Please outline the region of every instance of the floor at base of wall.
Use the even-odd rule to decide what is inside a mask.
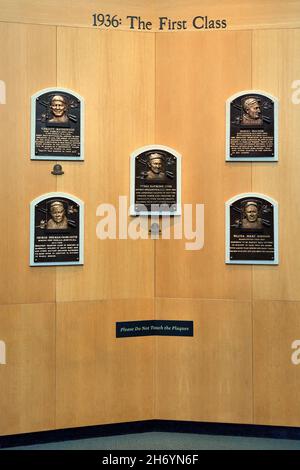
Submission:
[[[168,421],[147,421],[141,422],[125,423],[50,431],[27,434],[0,437],[0,449],[29,450],[262,450],[300,450],[300,428],[227,424]]]
[[[124,450],[227,450],[300,450],[300,441],[295,440],[231,436],[202,435],[179,433],[150,432],[146,433],[81,439],[24,446],[11,447],[10,449],[19,450]]]

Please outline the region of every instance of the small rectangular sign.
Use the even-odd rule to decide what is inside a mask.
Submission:
[[[116,338],[128,337],[149,336],[187,336],[192,337],[194,336],[193,325],[193,321],[164,320],[145,320],[141,321],[116,322]]]

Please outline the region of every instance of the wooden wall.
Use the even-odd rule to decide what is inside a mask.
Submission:
[[[82,425],[146,419],[153,418],[154,395],[153,368],[153,339],[115,340],[115,321],[154,318],[154,240],[99,240],[96,236],[96,208],[102,201],[118,205],[119,195],[129,195],[129,155],[132,150],[154,140],[154,81],[155,35],[140,34],[137,42],[134,32],[100,32],[92,29],[0,23],[0,39],[5,46],[0,51],[1,75],[7,86],[6,105],[1,106],[1,176],[0,195],[5,204],[1,204],[2,236],[0,251],[2,264],[0,290],[0,337],[7,346],[7,364],[0,369],[1,378],[0,433],[6,434]],[[53,162],[30,161],[30,95],[47,86],[69,87],[84,96],[86,104],[86,158],[84,163],[63,162],[64,176],[56,177],[51,174]],[[29,202],[37,196],[50,191],[63,191],[76,195],[85,202],[85,264],[81,267],[29,267]]]
[[[228,31],[188,31],[172,33],[97,30],[85,21],[100,2],[70,1],[0,0],[0,62],[0,79],[6,83],[6,105],[0,105],[0,197],[5,203],[0,206],[1,234],[0,339],[6,343],[6,364],[0,365],[0,435],[50,429],[149,419],[168,419],[300,426],[300,412],[297,393],[300,383],[300,370],[291,361],[291,343],[300,337],[300,298],[299,281],[300,255],[297,244],[297,235],[300,228],[298,203],[299,197],[300,106],[292,102],[292,82],[300,78],[300,23],[299,2],[265,1],[241,7],[239,0],[229,0],[216,9],[204,2],[202,11],[229,18],[231,26]],[[129,196],[129,155],[134,149],[154,142],[172,147],[182,153],[182,202],[205,204],[205,242],[202,251],[185,250],[185,240],[100,240],[96,238],[97,206],[103,202],[118,205],[119,195]],[[65,174],[59,178],[50,174],[54,162],[30,161],[30,96],[38,90],[52,86],[68,87],[85,97],[86,105],[86,160],[81,163],[63,162]],[[29,267],[29,202],[37,196],[50,191],[65,191],[85,201],[85,264],[81,267]],[[262,192],[278,200],[280,213],[280,266],[238,266],[224,264],[224,202],[234,195],[249,191]],[[278,163],[225,163],[225,99],[235,92],[250,88],[263,89],[280,99],[280,153]],[[151,319],[194,320],[195,331],[193,339],[176,337],[115,339],[115,321]],[[128,10],[116,0],[109,7],[118,13],[139,14],[155,18],[159,15],[191,16],[198,14],[195,2],[165,1],[147,6],[147,2],[128,2]],[[100,7],[108,9],[108,2],[102,1]]]
[[[235,30],[290,28],[298,28],[300,24],[300,5],[298,0],[253,0],[249,2],[242,0],[223,0],[219,2],[208,0],[202,0],[200,5],[198,0],[150,0],[128,0],[124,1],[116,0],[44,0],[0,0],[0,11],[1,21],[35,24],[83,27],[88,28],[92,27],[93,20],[92,15],[98,13],[117,15],[122,21],[117,30],[130,30],[130,22],[126,16],[138,16],[142,19],[152,22],[150,33],[160,31],[160,17],[167,17],[173,21],[180,20],[187,20],[187,30],[196,30],[193,26],[193,19],[198,16],[206,16],[210,19],[227,19],[228,29]],[[198,19],[195,24],[199,25]]]
[[[157,396],[156,412],[160,418],[283,425],[300,425],[299,405],[296,390],[300,384],[300,371],[291,361],[291,344],[300,334],[299,272],[300,255],[297,245],[300,188],[299,184],[300,106],[292,103],[293,83],[300,75],[300,31],[296,29],[258,31],[232,31],[197,34],[189,32],[156,35],[156,133],[158,141],[175,148],[183,155],[183,202],[190,203],[204,202],[205,206],[205,245],[201,251],[188,251],[184,249],[185,240],[168,241],[162,240],[156,243],[156,305],[159,318],[180,318],[194,321],[196,333],[194,340],[158,338]],[[229,266],[224,264],[224,201],[237,194],[249,191],[268,194],[279,202],[280,236],[280,266]],[[278,97],[280,102],[279,139],[279,163],[224,163],[225,133],[224,104],[226,99],[235,92],[252,88],[264,90]]]

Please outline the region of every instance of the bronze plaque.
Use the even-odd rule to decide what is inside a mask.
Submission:
[[[278,113],[278,100],[274,97],[270,95],[255,91],[249,91],[236,94],[227,100],[227,124],[226,147],[226,161],[278,161],[278,131],[277,127]]]
[[[152,147],[145,147],[133,153],[131,164],[132,168],[131,173],[131,215],[146,215],[150,214],[163,215],[180,215],[180,188],[181,174],[180,155],[172,149],[161,146],[154,146]]]
[[[83,160],[83,115],[84,105],[83,98],[77,94],[68,90],[60,88],[52,88],[43,90],[32,97],[32,119],[31,142],[31,159],[38,160]]]
[[[48,193],[32,201],[31,206],[31,243],[30,266],[47,265],[62,265],[83,264],[83,202],[72,196],[61,193]]]
[[[226,203],[226,263],[241,264],[278,264],[278,225],[277,202],[266,196],[254,193],[249,193],[237,196]]]

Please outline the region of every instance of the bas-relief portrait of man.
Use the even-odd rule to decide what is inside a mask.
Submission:
[[[252,97],[248,97],[243,100],[242,105],[242,117],[241,124],[246,126],[261,125],[263,124],[261,108],[261,103],[259,99]]]
[[[66,200],[60,199],[51,199],[42,201],[35,207],[37,224],[36,227],[43,230],[58,231],[62,230],[63,231],[72,229],[76,229],[78,223],[77,218],[78,220],[79,209],[77,205],[71,201]],[[39,214],[42,217],[38,217]]]
[[[163,154],[157,152],[153,152],[148,155],[148,159],[147,163],[149,170],[148,168],[147,174],[145,178],[148,181],[155,180],[166,181],[167,177],[165,171],[165,158]]]
[[[69,118],[67,112],[68,112],[69,104],[65,96],[59,95],[55,95],[51,98],[50,105],[50,109],[51,113],[49,119],[46,121],[52,125],[58,124],[57,125],[69,124]]]
[[[138,164],[138,168],[136,170],[136,178],[147,183],[160,184],[158,183],[167,184],[174,180],[176,167],[176,162],[175,158],[169,155],[162,151],[156,150],[152,150],[154,151],[146,152],[136,157],[136,163]]]
[[[259,198],[248,196],[250,198],[238,199],[230,205],[230,214],[232,214],[230,227],[234,229],[241,229],[246,231],[257,230],[262,230],[270,228],[273,224],[273,205],[269,201]]]
[[[257,202],[255,201],[248,201],[244,204],[243,208],[241,224],[241,228],[244,229],[249,230],[247,229],[259,230],[263,229],[262,218],[260,217],[259,210],[259,206]]]
[[[58,90],[54,90],[43,93],[35,98],[33,99],[36,106],[36,122],[50,127],[69,127],[76,128],[81,118],[81,111],[82,103],[80,99],[70,93]]]
[[[50,217],[47,222],[46,227],[47,230],[61,230],[68,229],[68,221],[64,205],[61,201],[54,201],[50,203],[49,212],[50,210]]]

